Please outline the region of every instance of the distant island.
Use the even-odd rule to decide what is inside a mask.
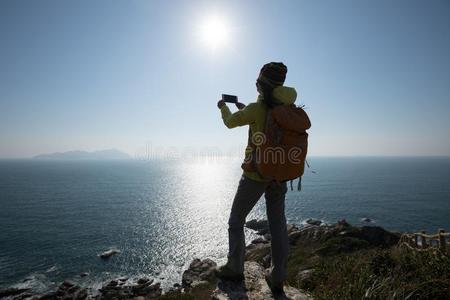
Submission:
[[[75,151],[59,152],[46,154],[42,154],[34,156],[33,159],[46,159],[77,160],[105,160],[128,159],[132,159],[129,155],[116,149],[108,149],[106,150],[94,151],[92,152],[76,150]]]

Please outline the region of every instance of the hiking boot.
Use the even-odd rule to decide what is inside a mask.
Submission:
[[[269,271],[266,271],[265,274],[265,279],[273,295],[284,295],[283,284],[283,282],[274,282]]]
[[[237,273],[230,269],[227,265],[222,265],[224,266],[219,267],[214,270],[214,272],[217,278],[224,280],[235,281],[240,281],[244,280],[244,274],[242,273]]]

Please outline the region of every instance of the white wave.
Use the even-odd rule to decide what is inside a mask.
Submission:
[[[56,287],[56,283],[50,280],[45,274],[41,273],[32,273],[26,277],[20,282],[12,285],[12,287],[18,288],[21,289],[29,289],[35,293],[40,294],[46,293],[47,292],[55,288]]]
[[[59,268],[57,265],[53,265],[53,266],[46,270],[45,273],[49,273],[57,271]]]

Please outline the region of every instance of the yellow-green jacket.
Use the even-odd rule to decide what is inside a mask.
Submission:
[[[264,131],[267,109],[266,105],[262,101],[262,96],[259,95],[256,102],[251,103],[242,109],[232,114],[230,110],[225,104],[221,109],[222,118],[225,125],[230,129],[239,126],[250,125],[250,129],[253,134]],[[276,101],[285,105],[293,104],[296,100],[297,94],[295,89],[291,87],[280,86],[273,89],[273,96]],[[258,181],[265,181],[257,172],[244,171],[244,174],[251,179]],[[253,150],[247,147],[245,154],[247,154]]]

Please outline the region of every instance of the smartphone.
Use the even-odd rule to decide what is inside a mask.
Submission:
[[[222,99],[224,102],[231,103],[237,103],[238,101],[238,97],[234,95],[222,94]]]

